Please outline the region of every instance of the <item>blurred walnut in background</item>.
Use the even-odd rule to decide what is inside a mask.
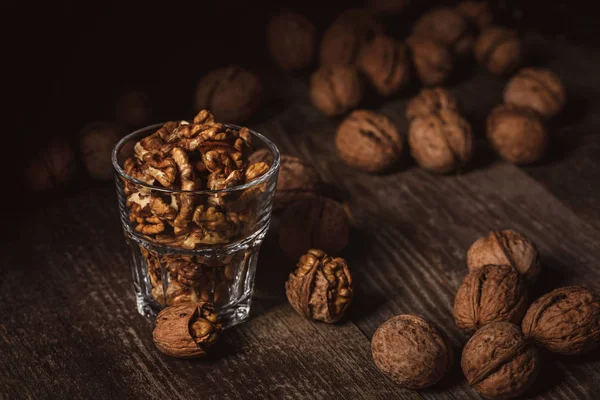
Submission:
[[[55,190],[66,185],[74,178],[76,170],[76,162],[75,155],[73,150],[65,138],[61,137],[54,137],[49,142],[47,146],[40,150],[29,162],[24,172],[25,185],[29,190],[42,191]]]
[[[405,85],[408,83],[410,75],[410,61],[406,45],[388,36],[382,34],[377,36],[362,49],[358,61],[359,68],[364,73],[380,95],[387,97],[396,93]]]
[[[508,104],[512,104],[523,107],[528,107],[539,113],[543,118],[548,119],[555,117],[562,111],[566,102],[566,90],[560,78],[550,70],[541,68],[523,68],[510,80],[506,86],[504,93],[504,102]]]
[[[272,18],[267,28],[267,44],[271,56],[282,69],[290,71],[302,69],[308,67],[311,63],[314,56],[316,44],[316,28],[310,21],[300,14],[294,13],[282,13]]]
[[[438,85],[444,82],[449,76],[453,68],[453,57],[451,53],[445,45],[437,40],[413,35],[406,40],[407,45],[409,46],[414,66],[418,77],[424,86],[429,86]]]
[[[92,178],[98,180],[109,180],[113,179],[114,175],[111,159],[111,154],[114,147],[120,139],[124,136],[124,132],[119,126],[105,122],[95,122],[89,124],[82,129],[80,141],[80,152],[86,169]]]
[[[513,73],[522,62],[524,50],[523,45],[516,31],[502,27],[490,27],[482,32],[476,42],[474,51],[477,61],[491,72],[498,75]]]
[[[465,19],[476,26],[481,31],[491,26],[493,22],[493,14],[488,2],[484,0],[475,1],[467,0],[458,4],[456,8],[457,11],[462,14]]]
[[[214,115],[216,119],[221,120],[225,123],[239,123],[244,121],[250,117],[257,109],[259,105],[262,92],[262,85],[259,78],[256,74],[245,69],[239,66],[232,65],[227,67],[218,68],[208,73],[199,81],[195,95],[195,107],[197,111],[204,109],[208,109]]]
[[[311,79],[310,94],[313,105],[326,115],[330,117],[343,114],[357,107],[361,100],[363,95],[363,84],[356,68],[350,65],[340,65],[323,66],[313,73]]]
[[[460,12],[452,8],[446,7],[441,7],[432,10],[421,16],[413,25],[413,34],[424,37],[437,40],[449,46],[456,55],[461,56],[467,55],[471,50],[474,40],[474,36],[469,27],[467,21]]]
[[[280,167],[274,199],[274,207],[276,211],[284,209],[296,201],[316,197],[322,180],[314,167],[304,159],[287,154],[281,154]]]

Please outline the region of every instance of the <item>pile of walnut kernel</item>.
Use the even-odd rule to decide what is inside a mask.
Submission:
[[[213,115],[206,110],[201,110],[191,123],[184,121],[166,123],[154,133],[135,143],[134,154],[125,161],[124,170],[126,174],[149,185],[174,190],[174,193],[166,193],[148,188],[123,179],[125,193],[130,214],[129,219],[137,232],[148,237],[153,241],[161,244],[189,249],[193,249],[203,246],[229,243],[240,237],[253,224],[255,192],[262,190],[261,186],[235,194],[226,192],[196,195],[192,191],[201,190],[217,191],[238,186],[257,179],[268,171],[270,166],[264,162],[249,163],[248,158],[252,150],[252,137],[248,128],[233,129],[215,121]]]

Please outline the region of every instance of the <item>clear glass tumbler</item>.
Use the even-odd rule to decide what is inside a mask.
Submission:
[[[125,160],[133,155],[135,143],[158,130],[163,124],[157,124],[138,130],[123,138],[113,150],[112,161],[115,171],[120,216],[126,239],[132,250],[132,268],[138,312],[151,319],[164,307],[185,302],[209,302],[213,304],[224,327],[230,327],[244,321],[249,315],[259,249],[269,227],[279,165],[279,152],[275,145],[261,134],[251,131],[254,151],[261,151],[261,157],[270,161],[270,169],[254,181],[241,185],[219,190],[202,190],[186,191],[154,186],[128,175],[124,169]],[[182,214],[189,216],[182,224],[177,222]],[[240,129],[232,124],[226,127]]]

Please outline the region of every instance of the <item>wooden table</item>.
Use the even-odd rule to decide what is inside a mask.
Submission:
[[[487,112],[500,101],[504,81],[478,69],[472,78],[452,85],[476,131],[478,150],[471,168],[459,175],[434,176],[414,166],[407,155],[401,166],[387,175],[372,176],[352,170],[336,158],[332,139],[338,121],[320,116],[309,104],[305,77],[270,76],[269,85],[289,88],[269,100],[259,121],[250,125],[276,140],[282,151],[304,157],[314,164],[325,181],[337,185],[348,194],[356,224],[350,245],[345,254],[359,287],[347,319],[336,325],[307,322],[294,312],[285,299],[282,285],[295,263],[280,256],[272,234],[260,254],[252,320],[225,333],[215,351],[204,360],[182,361],[164,356],[152,345],[152,323],[139,315],[135,307],[128,252],[118,218],[113,184],[92,186],[23,216],[15,239],[2,243],[3,265],[0,274],[0,398],[104,399],[125,398],[187,399],[289,399],[460,399],[479,398],[465,382],[457,362],[442,383],[420,393],[399,388],[377,370],[370,355],[370,338],[379,324],[399,313],[420,313],[441,324],[454,343],[456,360],[467,337],[456,328],[452,315],[453,297],[467,270],[465,263],[466,250],[472,242],[492,229],[513,228],[533,238],[543,257],[543,272],[532,298],[559,286],[581,284],[600,292],[600,82],[598,72],[600,53],[530,36],[529,44],[543,55],[553,53],[540,61],[563,77],[569,90],[570,103],[562,118],[551,125],[554,146],[544,162],[522,168],[500,161],[487,147],[482,126]],[[529,396],[542,399],[600,399],[600,353],[584,357],[566,358],[544,354],[543,372]],[[374,105],[406,131],[404,98]]]

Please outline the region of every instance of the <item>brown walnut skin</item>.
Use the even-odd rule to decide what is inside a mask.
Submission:
[[[90,176],[96,180],[106,181],[114,179],[114,172],[111,160],[112,151],[116,144],[122,137],[124,133],[118,126],[109,123],[101,122],[97,122],[88,125],[83,128],[80,143],[80,150],[83,162]]]
[[[520,323],[527,309],[527,294],[525,278],[509,265],[487,265],[470,273],[465,278],[457,293],[454,304],[454,316],[457,326],[464,331],[471,334],[480,328],[493,322],[504,321],[516,324]]]
[[[418,95],[412,98],[408,103],[406,109],[406,117],[408,121],[410,121],[418,117],[425,117],[431,114],[438,113],[442,110],[457,112],[459,112],[459,103],[457,97],[447,90],[440,87],[435,87],[433,88],[425,88],[420,91]]]
[[[502,27],[490,27],[482,32],[475,44],[474,51],[477,61],[492,73],[498,75],[504,75],[512,73],[518,68],[522,61],[524,51],[523,44],[516,31]]]
[[[293,203],[299,200],[308,199],[316,197],[320,186],[322,182],[318,173],[315,168],[306,161],[301,158],[282,153],[280,161],[280,167],[274,199],[274,210],[280,211],[286,208]]]
[[[460,2],[456,7],[456,10],[462,14],[469,22],[477,26],[480,31],[482,31],[492,25],[493,21],[493,14],[487,1],[475,0],[477,1],[468,0]]]
[[[459,168],[467,163],[472,157],[474,143],[470,124],[455,112],[441,109],[438,113],[413,119],[410,123],[408,141],[412,157],[416,160],[420,167],[434,173],[446,173]]]
[[[560,113],[564,107],[566,100],[566,90],[560,78],[548,69],[536,68],[523,68],[517,72],[506,85],[504,92],[504,102],[508,104],[512,104],[523,107],[528,107],[536,111],[543,117],[547,119],[553,118]]]
[[[324,197],[315,197],[315,198],[297,201],[287,208],[283,214],[281,219],[279,233],[279,243],[282,250],[289,258],[296,259],[309,248],[320,248],[329,254],[336,255],[344,249],[348,242],[350,227],[347,215],[342,205],[335,201]]]
[[[510,162],[517,164],[529,164],[540,160],[544,155],[548,146],[548,136],[545,125],[537,113],[531,109],[517,106],[504,104],[494,108],[487,119],[487,136],[491,145],[502,158]]]
[[[353,284],[350,271],[344,259],[329,257],[323,250],[312,249],[300,258],[295,271],[291,273],[285,285],[287,298],[294,309],[305,318],[328,323],[334,323],[340,320],[344,315],[351,302],[353,294]]]
[[[294,13],[281,13],[270,20],[267,30],[267,44],[271,56],[279,66],[285,70],[290,71],[304,69],[310,65],[314,57],[316,44],[316,29],[314,25],[302,15]]]
[[[600,347],[600,296],[583,287],[572,286],[557,289],[541,297],[530,306],[523,320],[522,327],[525,335],[535,340],[541,347],[552,352],[568,355],[575,355],[587,353]]]
[[[436,40],[412,35],[405,41],[410,49],[413,63],[419,80],[426,86],[433,86],[441,84],[448,78],[452,71],[453,67],[453,56],[446,46],[442,43]]]
[[[350,166],[368,172],[374,173],[383,172],[391,167],[400,157],[403,147],[403,140],[394,123],[385,116],[379,113],[367,110],[355,110],[338,126],[335,140],[337,152],[340,159]]]
[[[153,339],[158,349],[167,355],[179,358],[196,358],[205,356],[208,350],[215,342],[221,329],[220,324],[217,323],[217,317],[212,306],[207,303],[187,303],[179,305],[167,307],[160,312],[156,318],[156,325],[153,332]]]
[[[527,282],[534,282],[537,278],[541,269],[540,259],[538,251],[534,243],[524,235],[518,232],[511,230],[492,231],[488,235],[479,239],[472,244],[467,253],[467,262],[469,270],[472,271],[479,269],[489,264],[510,265],[526,278]]]
[[[224,123],[238,123],[247,120],[256,110],[259,104],[262,91],[262,85],[257,75],[239,66],[229,66],[214,70],[205,75],[199,82],[195,94],[195,106],[196,110],[208,109],[216,118]]]
[[[406,46],[402,43],[386,35],[377,35],[374,39],[365,46],[362,50],[358,60],[358,66],[381,96],[387,97],[396,93],[409,82],[410,74],[410,60]]]
[[[312,104],[325,115],[331,117],[344,114],[357,107],[361,100],[363,95],[363,84],[356,68],[349,65],[333,65],[321,67],[312,74],[311,81],[310,93]]]
[[[467,380],[473,389],[486,399],[510,399],[520,396],[529,389],[537,377],[539,370],[539,352],[532,342],[528,341],[517,326],[508,322],[494,322],[478,330],[465,345],[462,355],[461,366]]]
[[[465,56],[471,51],[474,40],[474,34],[470,31],[468,22],[461,13],[454,9],[449,7],[440,7],[428,12],[423,15],[414,23],[412,33],[418,36],[429,38],[442,42],[451,48],[456,55],[460,56]]]
[[[76,170],[76,165],[75,154],[66,139],[59,137],[54,137],[49,142],[35,157],[30,160],[24,171],[25,186],[30,190],[37,191],[53,191],[65,186],[73,180]]]
[[[453,355],[451,345],[446,335],[434,324],[421,316],[407,314],[393,317],[378,327],[372,338],[371,345],[373,358],[377,366],[384,374],[403,387],[411,389],[422,389],[436,384],[444,375],[452,362]]]

